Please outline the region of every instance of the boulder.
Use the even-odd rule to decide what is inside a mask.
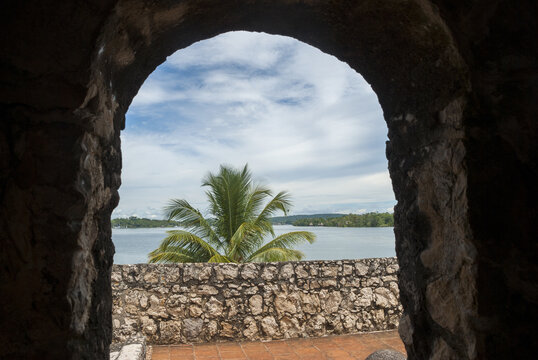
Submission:
[[[368,356],[365,360],[406,360],[407,358],[406,356],[401,353],[391,349],[381,349],[383,350],[378,350]]]

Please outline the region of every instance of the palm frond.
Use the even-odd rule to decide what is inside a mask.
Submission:
[[[256,214],[259,212],[263,205],[263,203],[266,197],[273,195],[270,189],[260,184],[254,186],[250,192],[247,204],[245,210],[245,217],[247,221],[255,220],[257,216]]]
[[[289,193],[281,191],[268,202],[264,208],[260,213],[256,219],[254,223],[257,225],[265,228],[268,233],[269,231],[273,237],[274,233],[270,218],[276,211],[280,210],[286,215],[288,210],[291,206],[291,201]]]
[[[183,263],[202,262],[184,254],[179,253],[175,252],[167,251],[165,252],[151,252],[148,257],[149,257],[148,263]]]
[[[233,262],[227,257],[219,254],[216,254],[207,261],[207,262],[212,263],[229,263]]]
[[[268,248],[261,252],[257,253],[257,255],[251,258],[249,261],[254,262],[270,262],[293,261],[299,261],[304,257],[304,253],[298,250],[282,248]]]
[[[208,259],[218,253],[218,251],[212,247],[209,243],[192,233],[182,230],[172,230],[167,232],[168,236],[162,241],[159,248],[154,251],[167,252],[171,249],[183,249],[187,254],[191,254],[196,257]]]
[[[302,244],[307,242],[312,244],[315,240],[315,234],[305,231],[297,231],[293,232],[290,232],[280,235],[272,240],[262,247],[250,255],[247,261],[254,261],[259,255],[265,251],[270,249],[279,248],[289,250],[297,245]]]
[[[205,252],[200,252],[196,253],[180,247],[172,245],[170,245],[165,248],[160,247],[154,250],[148,254],[148,259],[149,263],[167,263],[200,262],[206,262],[208,259],[208,254]]]
[[[207,174],[201,185],[211,187],[207,193],[211,204],[210,209],[211,213],[217,220],[215,225],[217,234],[226,241],[229,241],[241,223],[245,222],[246,210],[250,192],[250,188],[252,181],[250,172],[246,164],[243,169],[239,171],[227,166],[221,166],[218,176],[211,173]]]
[[[251,253],[263,243],[263,236],[264,232],[263,229],[250,222],[244,222],[239,227],[230,240],[229,250],[227,252],[227,256],[237,262],[241,262]]]
[[[214,231],[209,220],[205,219],[199,210],[195,208],[188,202],[182,199],[172,199],[165,208],[165,216],[170,220],[175,220],[179,222],[181,226],[185,228],[189,231],[202,238],[208,239],[209,243],[219,248],[223,247],[224,245],[222,241]]]

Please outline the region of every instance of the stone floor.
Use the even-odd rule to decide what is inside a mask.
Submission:
[[[322,359],[340,359],[344,360],[353,359],[364,359],[373,352],[380,349],[393,349],[405,353],[404,347],[396,331],[370,333],[325,337],[321,338],[293,339],[264,342],[228,342],[205,344],[192,344],[161,346],[151,346],[151,360],[244,360],[249,359],[253,360]]]

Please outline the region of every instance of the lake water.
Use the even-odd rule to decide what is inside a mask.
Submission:
[[[376,228],[348,228],[326,227],[300,227],[289,225],[275,225],[274,230],[277,235],[292,231],[311,231],[317,235],[316,241],[313,245],[307,244],[296,247],[305,254],[304,260],[327,260],[350,259],[381,257],[390,257],[395,256],[395,239],[392,227]],[[112,239],[116,248],[116,252],[114,256],[114,263],[119,264],[147,263],[147,254],[159,246],[160,242],[166,235],[167,228],[145,228],[143,229],[112,229]]]

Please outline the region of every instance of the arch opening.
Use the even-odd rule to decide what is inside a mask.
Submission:
[[[275,305],[266,294],[263,310],[258,307],[250,314],[250,297],[255,305],[266,291],[258,284],[259,294],[253,297],[253,289],[231,298],[225,280],[216,281],[214,276],[200,280],[202,287],[211,288],[214,294],[198,293],[190,275],[195,266],[178,266],[179,279],[186,279],[180,290],[170,288],[170,296],[161,295],[166,283],[151,285],[142,280],[157,275],[160,270],[142,265],[126,267],[121,264],[147,263],[150,252],[158,248],[170,229],[120,229],[115,226],[153,225],[146,218],[163,219],[163,207],[173,198],[185,199],[206,217],[210,216],[200,179],[224,163],[238,168],[248,162],[256,181],[261,180],[275,192],[286,190],[292,195],[291,215],[317,214],[346,215],[348,228],[335,228],[325,222],[308,225],[274,224],[275,235],[293,231],[307,231],[316,234],[316,243],[293,246],[304,254],[303,260],[346,260],[331,266],[346,267],[346,272],[364,262],[384,273],[395,268],[394,259],[363,260],[367,258],[391,258],[395,256],[393,228],[367,223],[368,228],[350,228],[358,223],[356,215],[371,212],[387,213],[395,204],[384,150],[387,130],[377,98],[365,80],[347,65],[315,48],[288,37],[248,32],[228,32],[175,52],[146,79],[126,114],[126,127],[121,133],[123,168],[119,204],[112,216],[112,239],[116,247],[113,290],[113,341],[124,341],[139,330],[151,344],[165,344],[235,340],[274,339],[303,336],[319,336],[396,329],[400,312],[395,275],[388,276],[377,286],[385,289],[388,300],[383,308],[372,303],[376,310],[362,315],[350,314],[346,301],[334,316],[324,311],[324,290],[310,288],[308,283],[331,283],[327,280],[299,279],[283,284],[277,278],[265,281],[279,299],[289,292],[302,292],[307,298],[322,299],[317,316],[296,298],[299,313],[290,317],[274,316],[276,330],[271,330],[263,319],[272,318]],[[337,281],[348,286],[329,291],[344,299],[360,291],[349,285],[359,280],[340,270]],[[155,297],[168,305],[161,312],[145,309],[146,299]],[[313,274],[326,263],[314,262],[290,265]],[[259,264],[252,267],[237,266],[238,274],[247,269],[263,274],[275,266]],[[217,315],[196,310],[214,306],[221,310]],[[204,269],[220,275],[220,268],[207,265]],[[191,299],[181,306],[177,301],[178,296]],[[141,283],[128,281],[127,271]],[[193,325],[203,320],[204,326],[193,330]],[[374,220],[387,220],[387,216],[377,215]],[[223,256],[228,249],[215,247]]]
[[[121,200],[112,217],[163,218],[162,210],[170,198],[183,198],[201,210],[208,208],[199,182],[209,170],[214,171],[221,163],[238,167],[248,163],[256,178],[268,183],[275,191],[285,190],[291,192],[293,203],[290,214],[356,214],[371,212],[390,213],[395,204],[384,152],[387,131],[376,96],[360,75],[338,60],[294,39],[260,33],[230,32],[216,37],[175,53],[148,78],[137,95],[127,114],[127,127],[122,133],[123,162]],[[339,247],[328,253],[322,250],[326,234],[314,246],[300,247],[308,253],[306,259],[326,260],[394,256],[394,241],[389,245],[390,231],[378,235],[385,245],[381,248],[367,247],[360,251],[355,245],[351,253]],[[115,263],[126,263],[129,255],[118,255],[118,251],[133,251],[132,244],[126,248],[121,241],[116,251]],[[152,241],[153,249],[148,243],[146,254],[158,246]],[[140,255],[135,262],[146,262],[147,258]]]

